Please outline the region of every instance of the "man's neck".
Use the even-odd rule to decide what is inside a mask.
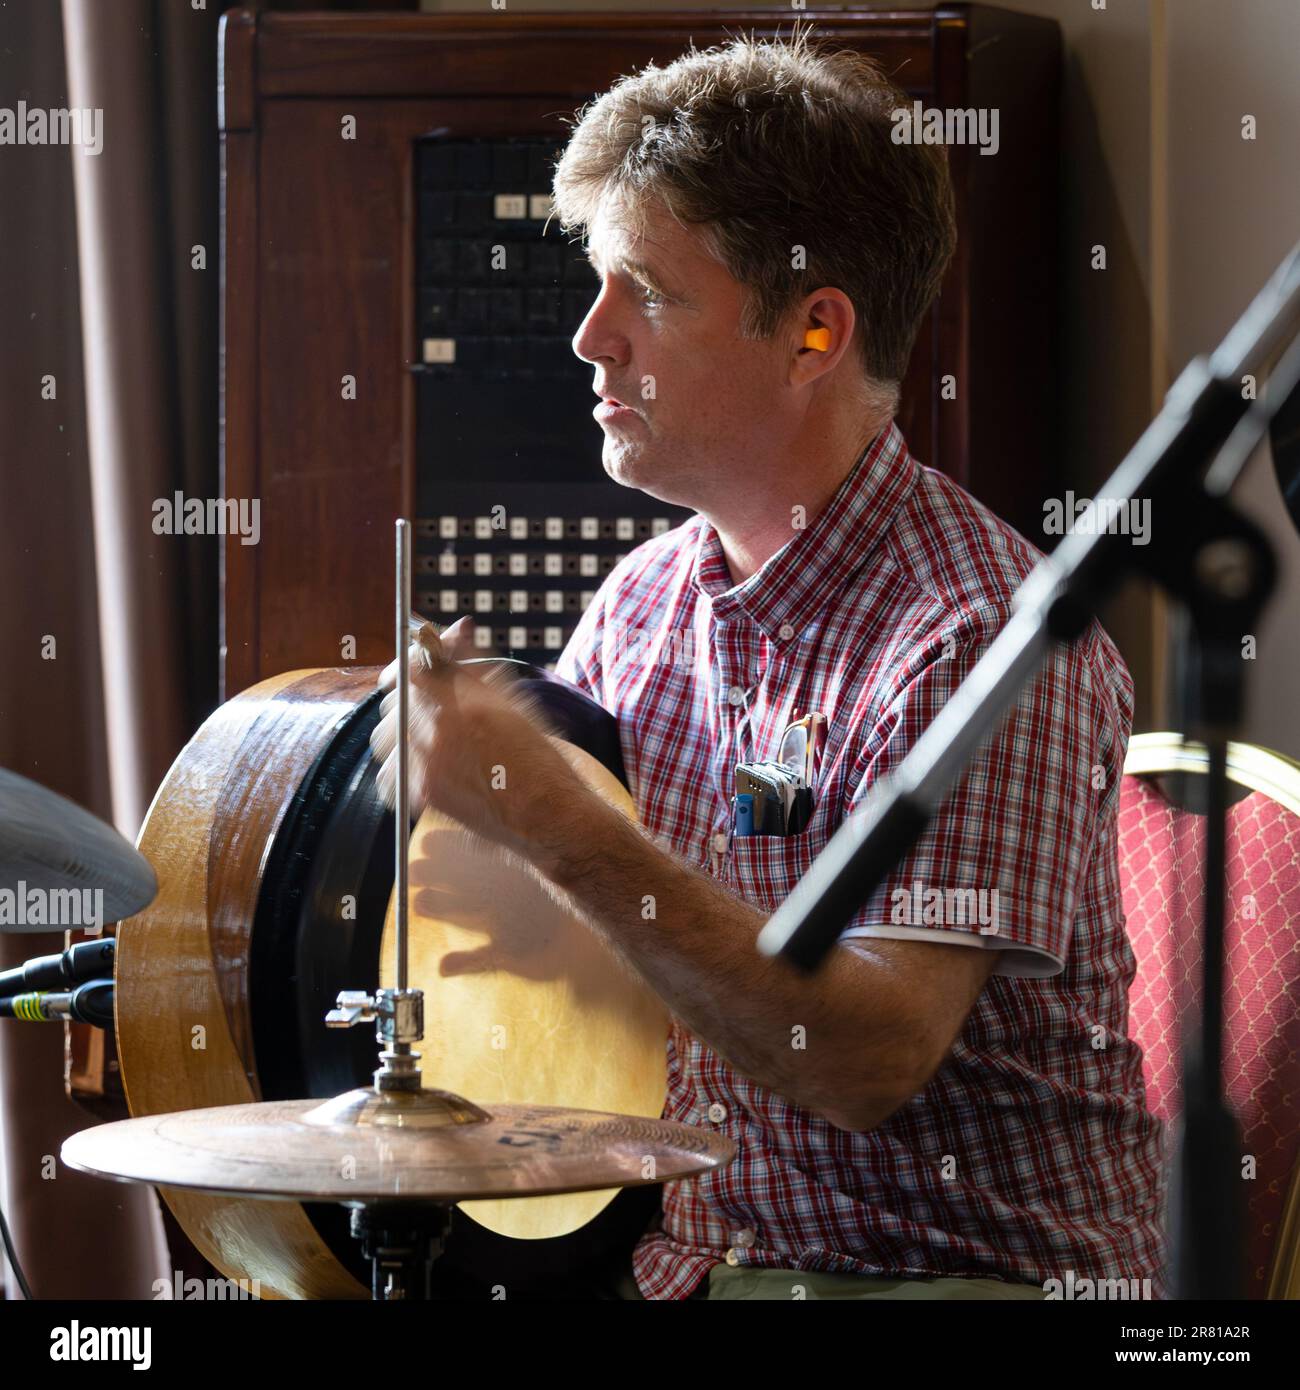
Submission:
[[[745,507],[733,516],[718,518],[705,514],[716,530],[733,585],[739,585],[749,578],[803,529],[812,524],[834,497],[869,445],[888,424],[888,420],[872,428],[861,442],[838,453],[837,466],[829,470],[807,469],[793,479],[759,497],[751,494]]]
[[[771,533],[760,534],[750,531],[742,536],[731,534],[721,528],[717,528],[721,548],[734,586],[742,583],[753,575],[769,559],[793,538],[794,532],[789,523],[779,524]]]

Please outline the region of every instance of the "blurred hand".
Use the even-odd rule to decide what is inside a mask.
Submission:
[[[491,648],[475,648],[475,624],[472,616],[465,615],[439,632],[433,624],[425,623],[413,631],[408,657],[413,670],[418,664],[424,669],[429,669],[430,660],[426,649],[417,636],[427,628],[436,635],[443,654],[447,660],[460,662],[474,657],[489,657],[495,654]],[[390,690],[395,688],[398,666],[396,658],[380,674],[377,684],[380,689]]]
[[[605,805],[551,742],[545,716],[523,688],[500,668],[467,666],[448,658],[444,637],[453,641],[452,650],[463,650],[472,639],[471,621],[463,618],[440,637],[429,623],[418,630],[411,655],[409,716],[410,792],[412,815],[429,805],[489,841],[520,854],[545,872],[555,859],[585,844]],[[387,805],[395,805],[397,721],[396,662],[392,663],[382,717],[371,738],[372,749],[382,762],[377,785]]]

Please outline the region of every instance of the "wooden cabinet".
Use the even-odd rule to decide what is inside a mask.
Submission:
[[[236,9],[223,20],[221,61],[222,217],[222,489],[224,497],[260,500],[259,543],[228,535],[223,556],[223,699],[268,675],[304,666],[388,661],[391,652],[392,520],[404,514],[422,521],[427,572],[437,545],[440,478],[463,512],[466,480],[419,421],[422,379],[419,143],[435,133],[458,140],[564,139],[566,117],[623,73],[744,32],[789,34],[791,15],[776,11],[618,14],[283,14]],[[913,100],[944,109],[997,108],[1000,146],[994,158],[957,144],[948,149],[957,197],[959,246],[940,297],[917,341],[898,418],[913,451],[1028,532],[1053,486],[1056,449],[1057,125],[1060,38],[1055,23],[975,5],[951,5],[925,11],[807,10],[818,35],[871,53]],[[577,493],[569,476],[551,493],[568,529],[561,548],[581,550],[583,517],[597,518],[607,534],[598,549],[602,565],[614,554],[622,511],[643,533],[663,508],[627,505],[626,492],[599,475]],[[510,585],[499,554],[491,592],[505,593]],[[485,593],[466,569],[454,582],[467,593]],[[554,615],[524,614],[531,629]],[[552,503],[530,504],[537,523]],[[515,630],[509,608],[494,617]],[[559,621],[572,627],[573,599]]]

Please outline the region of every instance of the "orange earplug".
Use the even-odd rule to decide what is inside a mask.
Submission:
[[[830,344],[830,333],[828,328],[821,328],[806,330],[804,346],[820,351],[826,351]]]

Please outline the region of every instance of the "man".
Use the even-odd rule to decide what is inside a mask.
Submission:
[[[889,112],[904,101],[863,58],[819,53],[802,38],[791,44],[734,43],[622,81],[585,112],[556,171],[556,205],[564,225],[585,227],[602,288],[573,343],[592,368],[609,475],[699,515],[635,549],[606,579],[557,666],[618,718],[639,827],[589,792],[517,705],[441,657],[465,652],[465,623],[454,625],[432,671],[413,676],[416,795],[527,860],[609,940],[672,1011],[666,1117],[725,1131],[739,1146],[734,1163],[699,1181],[666,1185],[661,1229],[647,1231],[634,1254],[636,1297],[1042,1297],[1049,1279],[1159,1277],[1159,1124],[1145,1109],[1139,1049],[1127,1036],[1127,991],[1135,967],[1124,929],[1117,873],[1116,805],[1133,701],[1128,672],[1100,627],[1059,655],[967,772],[915,850],[860,911],[823,969],[809,978],[755,952],[755,936],[842,822],[899,762],[997,634],[1037,551],[949,480],[913,461],[892,419],[912,342],[953,249],[951,193],[941,153],[892,141]],[[784,727],[813,710],[830,720],[811,825],[795,836],[731,836],[734,765],[775,755]],[[376,747],[392,747],[391,714]]]

